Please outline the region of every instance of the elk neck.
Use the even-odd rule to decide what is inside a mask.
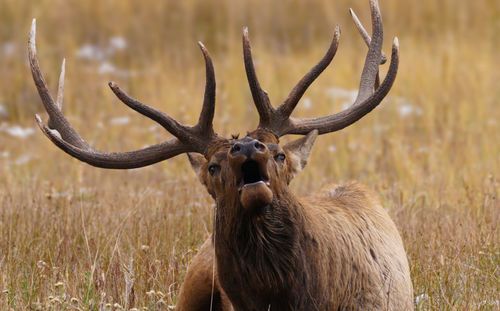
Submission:
[[[288,304],[296,298],[286,296],[293,292],[298,293],[305,284],[314,284],[311,279],[315,274],[308,262],[307,255],[317,244],[312,237],[308,236],[305,229],[305,224],[307,216],[301,202],[286,188],[276,193],[271,203],[254,212],[250,212],[244,208],[236,201],[217,201],[215,237],[214,242],[219,277],[223,287],[240,290],[244,288],[246,293],[251,296],[269,295],[268,302],[276,302],[276,297],[280,297],[280,301]],[[290,287],[295,287],[296,291],[290,291]]]

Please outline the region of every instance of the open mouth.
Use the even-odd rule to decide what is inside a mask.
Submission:
[[[243,189],[244,187],[253,186],[258,184],[263,183],[269,187],[270,186],[269,181],[265,167],[261,167],[257,161],[249,160],[245,162],[241,165],[242,178],[239,186],[239,190]]]

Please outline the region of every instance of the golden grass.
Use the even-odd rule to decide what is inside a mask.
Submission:
[[[212,202],[192,173],[184,156],[140,170],[116,171],[97,169],[78,162],[57,149],[39,132],[24,139],[7,134],[10,125],[34,128],[33,113],[43,111],[26,64],[25,44],[32,17],[37,17],[39,57],[49,83],[55,90],[61,58],[67,57],[65,113],[86,139],[102,150],[133,150],[169,137],[150,121],[138,116],[119,103],[107,88],[106,81],[115,80],[132,95],[186,123],[194,124],[202,102],[204,68],[195,41],[202,40],[211,52],[216,69],[218,98],[215,127],[220,134],[242,133],[256,126],[257,119],[244,73],[240,47],[242,25],[249,25],[260,80],[276,105],[327,48],[335,23],[342,25],[342,42],[333,64],[310,89],[295,114],[302,116],[322,115],[340,110],[344,99],[331,97],[331,88],[356,89],[366,49],[349,19],[347,8],[351,5],[367,25],[368,1],[262,1],[197,0],[179,1],[37,1],[1,0],[0,9],[0,104],[8,110],[9,116],[0,117],[0,309],[85,310],[132,308],[161,311],[174,304],[186,269],[199,244],[211,233]],[[499,6],[498,1],[414,1],[380,0],[385,28],[385,52],[389,51],[392,36],[399,35],[402,59],[395,86],[383,104],[361,121],[341,132],[320,137],[307,168],[292,184],[298,193],[310,192],[324,184],[359,180],[377,191],[402,233],[409,258],[418,310],[500,310],[500,228],[500,141]],[[76,52],[85,44],[107,47],[111,37],[123,37],[129,46],[100,60],[84,60]],[[98,74],[104,61],[120,70]],[[112,119],[125,116],[131,117],[127,125],[112,123]]]

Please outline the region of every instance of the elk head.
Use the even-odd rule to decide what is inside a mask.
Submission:
[[[388,93],[395,79],[398,67],[398,42],[396,37],[393,42],[390,66],[383,82],[379,83],[378,66],[387,60],[381,51],[383,34],[381,16],[376,0],[371,0],[372,38],[368,35],[351,9],[351,14],[357,27],[369,48],[362,73],[357,98],[349,108],[335,114],[314,118],[293,118],[291,114],[302,96],[310,85],[332,61],[338,46],[340,35],[339,26],[335,29],[333,39],[325,55],[296,85],[282,104],[276,108],[271,105],[268,95],[260,86],[253,63],[247,28],[243,32],[243,47],[245,68],[253,99],[260,117],[258,128],[240,139],[236,138],[226,139],[216,134],[212,125],[215,107],[215,84],[214,70],[210,56],[203,44],[199,43],[205,61],[206,73],[206,82],[204,100],[198,123],[193,126],[182,125],[166,114],[142,103],[126,94],[113,82],[109,83],[111,90],[127,106],[157,122],[176,137],[139,150],[126,152],[104,152],[93,149],[72,127],[62,113],[63,84],[65,71],[63,62],[56,101],[52,97],[40,70],[35,45],[36,23],[33,19],[28,46],[31,71],[43,104],[49,116],[47,127],[37,114],[36,121],[43,132],[53,143],[70,155],[93,166],[116,169],[127,169],[147,166],[187,152],[190,160],[201,181],[215,200],[227,200],[234,205],[240,205],[246,210],[255,210],[270,203],[276,195],[285,190],[292,179],[305,165],[312,146],[317,135],[333,132],[344,128],[357,121],[376,107]],[[279,144],[279,138],[288,134],[297,134],[305,136],[282,147]]]

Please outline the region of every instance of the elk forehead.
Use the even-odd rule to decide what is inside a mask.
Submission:
[[[259,128],[247,134],[247,136],[258,140],[263,143],[271,143],[278,144],[279,140],[277,136],[271,132],[267,130]]]

